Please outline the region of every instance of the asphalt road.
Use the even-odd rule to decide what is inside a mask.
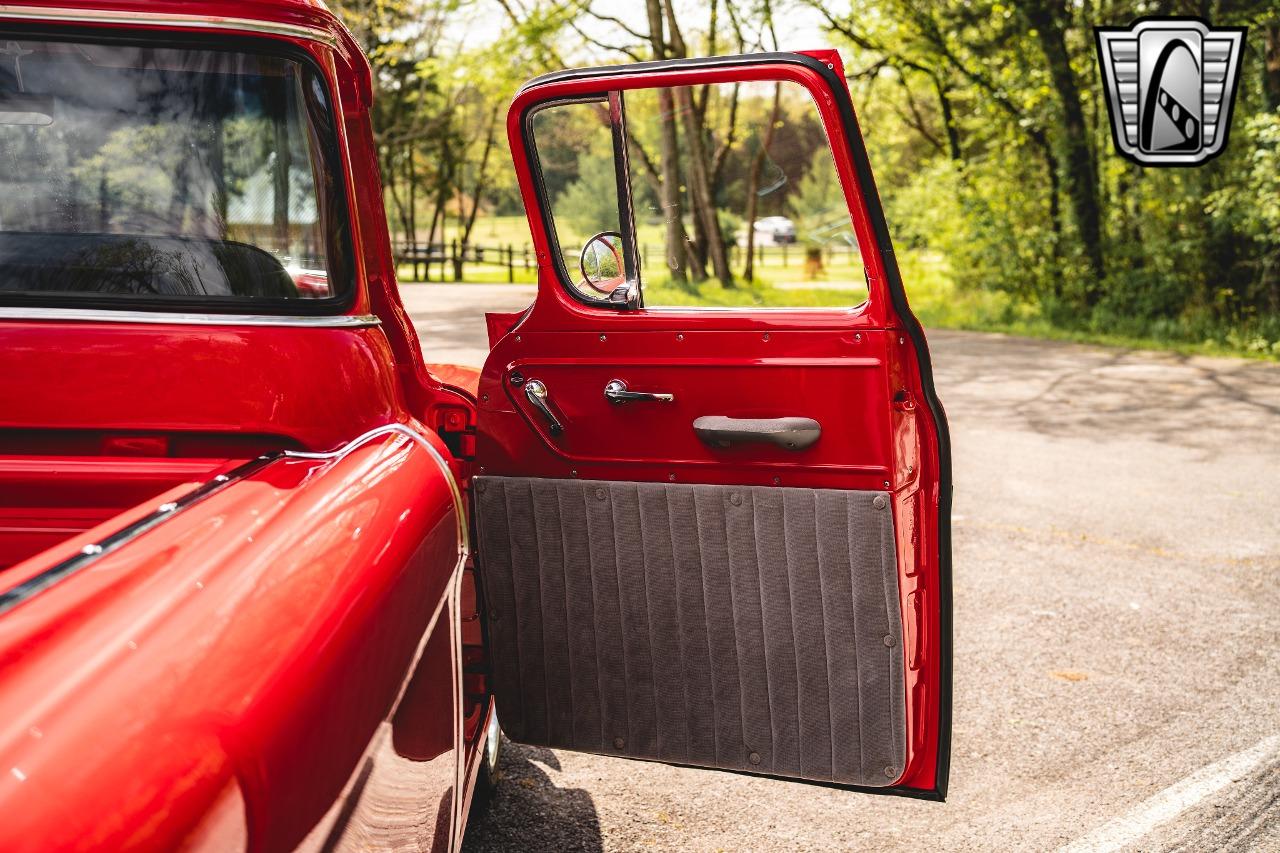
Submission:
[[[938,330],[929,334],[940,392],[951,422],[955,462],[955,716],[951,788],[947,804],[860,795],[780,782],[509,745],[493,809],[468,829],[467,850],[1055,850],[1280,850],[1280,365],[1191,357]],[[486,349],[482,312],[518,310],[532,298],[532,287],[413,285],[403,289],[430,360],[481,364]]]

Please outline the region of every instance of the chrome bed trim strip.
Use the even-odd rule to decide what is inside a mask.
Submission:
[[[469,551],[469,535],[460,489],[443,455],[422,435],[404,424],[392,423],[368,431],[334,451],[323,452],[277,451],[253,459],[226,473],[218,475],[175,500],[160,505],[150,513],[96,542],[86,545],[77,553],[0,593],[0,615],[29,600],[189,508],[212,496],[232,483],[245,478],[281,459],[335,460],[342,458],[370,440],[391,434],[397,434],[410,439],[426,449],[444,475],[450,488],[458,523],[459,566]]]
[[[0,306],[0,320],[31,320],[61,322],[89,322],[180,325],[330,328],[364,328],[382,325],[375,315],[329,315],[319,316],[197,313],[152,311],[8,306]]]
[[[242,479],[282,457],[283,453],[277,452],[259,457],[216,477],[173,501],[159,506],[152,512],[98,541],[84,546],[78,553],[57,563],[32,577],[0,593],[0,614],[3,614],[60,582],[186,509],[200,502],[226,487],[229,483]]]

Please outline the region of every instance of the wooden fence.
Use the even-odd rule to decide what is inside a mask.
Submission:
[[[449,243],[421,243],[401,242],[393,245],[394,258],[397,265],[411,267],[413,281],[464,281],[466,265],[476,265],[505,269],[507,282],[514,282],[516,269],[529,270],[535,267],[533,252],[527,244],[519,248],[510,245],[499,246],[468,245],[453,241]],[[433,266],[436,270],[435,279],[431,278]]]
[[[423,243],[399,242],[392,245],[396,265],[412,267],[412,281],[464,281],[467,266],[478,266],[504,270],[507,282],[515,282],[516,270],[527,271],[536,269],[536,256],[528,243],[518,247],[510,244],[490,246],[462,244],[457,241],[446,243]],[[774,246],[755,246],[757,264],[786,267],[794,263],[803,264],[806,249],[800,244],[784,245]],[[850,264],[858,257],[856,247],[829,246],[823,249],[824,259],[828,264],[847,254]],[[651,257],[656,262],[663,261],[661,249],[642,244],[640,250],[642,270],[649,268]],[[729,262],[735,269],[741,266],[743,247],[729,245]],[[565,252],[566,267],[576,270],[578,258],[575,253]]]

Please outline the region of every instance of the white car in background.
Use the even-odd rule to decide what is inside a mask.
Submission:
[[[754,228],[754,246],[778,246],[796,243],[797,235],[795,224],[788,218],[781,216],[770,216],[755,220]],[[740,245],[746,245],[745,234],[739,239]]]

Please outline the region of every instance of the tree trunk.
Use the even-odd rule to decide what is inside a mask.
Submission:
[[[274,188],[274,201],[273,222],[278,249],[287,253],[290,241],[289,236],[290,229],[289,208],[291,159],[288,144],[287,128],[283,119],[278,117],[274,124],[274,145],[275,157],[273,178]]]
[[[766,127],[758,149],[753,156],[748,178],[747,209],[746,252],[743,273],[744,280],[750,285],[754,277],[754,229],[758,208],[758,189],[765,158],[772,143],[774,131],[779,119],[781,92],[781,83],[776,83],[769,121]]]
[[[405,170],[406,175],[408,199],[406,225],[407,240],[412,244],[416,246],[417,238],[417,229],[416,208],[418,177],[414,157],[414,147],[411,142],[407,147]]]
[[[687,283],[686,264],[686,241],[680,192],[680,185],[678,135],[672,91],[668,87],[657,90],[660,127],[660,167],[661,171],[660,198],[665,226],[665,255],[671,280],[680,285]],[[651,44],[655,60],[667,59],[667,48],[663,33],[663,15],[660,0],[646,0]],[[695,271],[694,278],[701,278],[700,271]]]
[[[213,122],[212,139],[210,151],[210,167],[213,173],[214,196],[212,201],[216,236],[221,239],[225,239],[227,235],[228,201],[225,154],[225,124],[221,122]]]
[[[486,183],[486,175],[491,153],[495,143],[495,134],[501,103],[496,101],[491,112],[486,134],[486,141],[478,167],[472,195],[472,203],[463,228],[462,241],[464,245],[468,244],[477,216]]]
[[[399,191],[398,170],[395,160],[394,146],[388,146],[380,152],[381,171],[384,181],[384,190],[389,197],[393,208],[391,220],[388,226],[398,225],[403,236],[405,229],[405,206]]]
[[[189,161],[187,157],[180,155],[176,164],[176,170],[172,180],[173,188],[170,199],[168,214],[169,225],[180,232],[184,231],[184,224],[189,205],[190,193],[190,180]],[[189,150],[194,146],[190,143],[181,146],[180,150]],[[279,247],[287,251],[287,243]]]
[[[710,182],[711,164],[705,141],[704,126],[692,95],[692,89],[684,87],[675,90],[674,97],[676,108],[682,117],[686,139],[685,146],[689,156],[687,180],[689,187],[691,204],[699,237],[698,244],[700,252],[696,262],[691,261],[697,278],[705,278],[705,259],[709,258],[715,275],[725,286],[732,286],[733,276],[727,262],[727,255],[722,234],[714,207],[714,199]],[[671,58],[683,58],[688,56],[687,46],[683,39],[675,14],[672,0],[660,0],[668,31],[668,52]]]
[[[1061,270],[1062,238],[1063,233],[1061,209],[1061,181],[1058,171],[1057,159],[1047,147],[1043,152],[1047,174],[1050,182],[1048,203],[1051,231],[1053,244],[1052,249],[1055,271]],[[1054,288],[1057,295],[1061,296],[1061,276],[1054,275]]]
[[[961,149],[958,129],[954,118],[949,89],[942,81],[940,76],[936,73],[930,75],[937,95],[943,125],[946,133],[949,157],[954,162],[959,163],[963,159]]]
[[[428,243],[437,242],[436,237],[437,228],[439,228],[439,242],[442,246],[445,242],[447,220],[446,209],[452,183],[452,154],[447,135],[441,139],[439,165],[440,172],[437,177],[436,194],[428,237]]]
[[[411,239],[411,231],[412,225],[410,209],[411,202],[398,194],[396,199],[399,222],[402,238],[407,241]],[[401,174],[401,179],[397,181],[397,185],[403,182],[405,176]],[[402,191],[406,193],[409,191],[407,185]],[[411,154],[407,153],[402,156],[411,156]]]
[[[1280,109],[1280,23],[1271,23],[1265,26],[1266,37],[1265,58],[1265,75],[1264,82],[1268,106],[1270,110]]]
[[[675,94],[676,103],[684,120],[687,149],[689,153],[689,168],[688,181],[694,212],[706,237],[706,250],[715,276],[727,287],[732,287],[734,282],[733,274],[728,265],[726,248],[716,210],[709,178],[709,164],[701,127],[693,107],[691,93],[689,87],[680,87]]]
[[[698,199],[690,187],[690,196],[689,200],[692,212],[693,226],[693,238],[687,242],[687,250],[690,268],[699,270],[699,274],[695,276],[699,281],[707,278],[706,267],[709,260],[708,256],[709,236],[706,231],[706,221],[702,214]]]
[[[1078,85],[1071,65],[1063,29],[1048,0],[1033,0],[1024,4],[1023,9],[1029,22],[1035,29],[1063,112],[1064,122],[1060,144],[1068,194],[1084,251],[1089,281],[1085,282],[1084,301],[1091,308],[1102,296],[1105,271],[1102,242],[1102,226],[1095,168],[1088,147],[1089,138]]]

